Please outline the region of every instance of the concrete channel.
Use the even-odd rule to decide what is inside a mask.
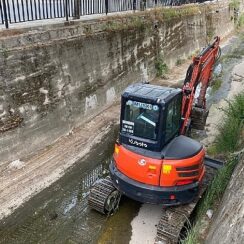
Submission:
[[[114,243],[119,244],[130,242],[132,231],[131,223],[135,216],[139,216],[141,211],[148,209],[149,213],[155,212],[156,217],[160,212],[160,208],[149,207],[145,205],[141,208],[142,204],[123,197],[119,212],[109,218],[89,209],[87,205],[87,197],[91,184],[98,178],[108,174],[108,166],[113,150],[115,141],[118,135],[118,125],[114,125],[108,134],[106,134],[101,143],[96,146],[86,157],[81,160],[72,168],[59,180],[27,202],[6,219],[1,220],[0,225],[0,243],[94,243]],[[240,63],[241,57],[237,58],[233,56],[233,58],[227,58],[223,66],[223,82],[218,92],[210,99],[211,103],[216,103],[227,96],[230,86],[231,71],[236,64]],[[241,53],[244,49],[244,44],[240,38],[234,38],[223,49],[224,54],[231,53],[237,50]],[[145,226],[145,218],[142,222]],[[150,219],[150,216],[145,217]]]

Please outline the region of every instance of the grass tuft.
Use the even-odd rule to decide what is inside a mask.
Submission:
[[[237,156],[233,156],[228,159],[228,160],[224,167],[219,170],[215,176],[208,189],[205,196],[204,197],[204,201],[201,202],[197,214],[198,218],[202,217],[210,207],[211,209],[216,199],[220,200],[226,188],[231,177],[233,171],[238,161],[238,157]]]
[[[239,9],[240,5],[240,0],[231,0],[229,4],[229,7],[233,9],[236,8],[234,9]]]
[[[224,111],[225,115],[223,122],[219,127],[219,132],[220,132],[216,138],[214,145],[215,145],[216,151],[218,153],[226,153],[233,152],[236,150],[240,140],[243,139],[241,136],[244,129],[243,125],[244,117],[244,93],[243,93],[236,96],[235,97],[232,101],[228,102],[228,107],[225,109],[221,109]]]

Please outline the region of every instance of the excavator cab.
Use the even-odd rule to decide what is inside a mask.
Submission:
[[[170,88],[147,84],[135,84],[128,87],[122,95],[120,126],[120,134],[118,142],[116,144],[113,159],[110,165],[110,173],[111,179],[115,187],[121,192],[131,198],[143,202],[170,205],[175,205],[190,202],[197,196],[199,184],[204,174],[203,159],[204,155],[204,151],[200,143],[180,134],[180,130],[182,123],[181,113],[183,93],[181,89]]]
[[[181,120],[182,89],[169,88],[146,84],[134,84],[127,88],[122,95],[121,117],[120,126],[120,142],[127,145],[145,149],[155,152],[160,152],[166,143],[167,144],[175,136],[179,135]]]

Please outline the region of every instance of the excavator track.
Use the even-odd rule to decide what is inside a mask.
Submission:
[[[91,188],[88,200],[88,205],[93,209],[103,214],[108,214],[108,215],[117,210],[119,203],[121,195],[119,191],[114,187],[112,182],[110,176],[105,177],[107,178],[100,179],[97,181],[95,183]]]
[[[191,203],[183,205],[171,207],[163,207],[162,216],[157,227],[157,234],[155,242],[159,244],[160,243],[173,244],[178,243],[180,238],[181,232],[185,225],[188,221],[199,200],[216,174],[217,170],[223,166],[223,162],[222,162],[206,157],[205,162],[206,171],[198,198]],[[110,176],[106,177],[95,182],[90,191],[88,202],[89,206],[99,212],[103,214],[109,215],[114,212],[118,209],[121,193],[114,187],[112,182]]]
[[[199,197],[189,204],[179,206],[171,207],[164,208],[163,211],[162,216],[157,227],[157,230],[156,243],[160,243],[174,244],[179,242],[181,232],[184,227],[185,223],[187,223],[191,214],[195,208],[197,204],[197,203],[202,196],[205,191],[206,191],[207,187],[212,180],[217,170],[209,166],[206,166],[206,173],[202,184],[201,191],[199,194]]]

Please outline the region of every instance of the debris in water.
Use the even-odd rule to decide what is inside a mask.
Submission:
[[[55,220],[58,216],[58,215],[55,211],[51,213],[49,213],[49,216],[50,220]]]
[[[213,210],[209,209],[208,211],[207,209],[206,215],[207,215],[209,219],[211,219],[213,215]]]
[[[78,200],[76,196],[71,200],[71,201],[66,207],[64,210],[64,214],[68,213],[71,209],[75,207],[77,203],[77,199]]]
[[[220,76],[222,71],[222,64],[220,63],[215,67],[213,72],[215,76]]]
[[[9,169],[20,169],[24,167],[25,166],[25,162],[21,161],[18,159],[16,160],[11,162],[8,166]]]

